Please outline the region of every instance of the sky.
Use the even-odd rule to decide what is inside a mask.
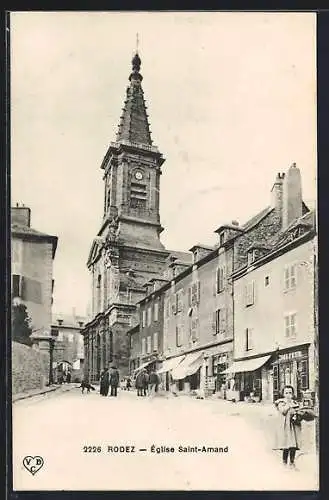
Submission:
[[[213,231],[223,223],[238,220],[241,224],[270,204],[270,192],[277,172],[285,172],[294,161],[301,170],[304,200],[312,205],[316,197],[316,19],[314,13],[134,12],[17,12],[11,14],[11,204],[22,203],[31,208],[31,224],[33,228],[59,237],[54,266],[54,312],[85,314],[91,297],[91,279],[86,264],[92,241],[102,221],[104,188],[100,166],[110,142],[114,140],[122,109],[138,32],[143,83],[153,140],[166,159],[162,169],[160,203],[161,222],[165,229],[160,238],[167,248],[186,251],[197,243],[216,244],[217,235]]]

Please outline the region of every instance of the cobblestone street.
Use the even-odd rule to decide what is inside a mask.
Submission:
[[[137,397],[135,392],[120,391],[117,398],[103,398],[96,392],[82,395],[77,387],[68,392],[55,393],[16,402],[13,406],[13,454],[14,490],[176,490],[295,490],[317,489],[316,459],[310,439],[306,449],[307,453],[296,458],[297,471],[284,469],[280,461],[280,454],[271,450],[269,425],[264,426],[264,422],[270,422],[270,408],[247,408],[241,404],[234,404],[217,400],[198,400],[183,396],[175,398],[158,397],[153,399]],[[23,467],[22,460],[27,455],[44,457],[44,466],[34,477]],[[186,447],[228,447],[228,452],[216,453],[193,452],[189,453],[178,452],[179,445]],[[136,447],[134,453],[122,453],[107,451],[116,446]],[[176,451],[167,453],[152,452],[152,444],[157,448],[173,447]],[[101,447],[101,452],[84,452],[84,446]],[[307,424],[306,435],[310,436],[314,429]]]

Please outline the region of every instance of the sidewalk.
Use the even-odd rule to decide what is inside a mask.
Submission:
[[[76,387],[76,384],[72,384],[68,385],[69,384],[65,385],[53,385],[49,387],[45,387],[42,389],[38,389],[27,391],[26,392],[18,393],[12,396],[12,403],[14,403],[20,400],[21,400],[47,394],[52,392],[61,390],[61,392],[66,392]]]

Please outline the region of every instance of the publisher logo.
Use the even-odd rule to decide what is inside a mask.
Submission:
[[[30,456],[26,456],[23,460],[23,464],[26,469],[33,475],[34,475],[43,467],[44,463],[44,461],[42,457],[38,456],[33,456],[35,457]]]

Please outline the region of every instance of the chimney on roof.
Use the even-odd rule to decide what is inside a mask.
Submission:
[[[283,195],[282,218],[282,228],[285,229],[290,225],[290,223],[302,216],[302,191],[301,174],[299,169],[294,162],[290,167],[287,173],[284,178],[283,187]]]
[[[16,203],[16,207],[12,207],[11,210],[11,223],[14,224],[22,226],[30,227],[31,217],[31,212],[30,208],[24,206],[20,207],[18,203]]]
[[[271,206],[276,209],[279,213],[281,213],[283,204],[283,185],[285,174],[279,172],[277,175],[273,186],[271,192],[272,199],[271,200]]]

